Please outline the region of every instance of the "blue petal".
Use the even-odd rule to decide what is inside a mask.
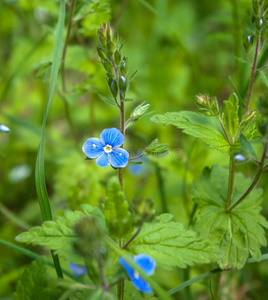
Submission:
[[[149,256],[144,254],[137,254],[133,259],[133,260],[137,266],[141,268],[145,273],[148,276],[153,274],[156,264],[154,260]]]
[[[104,151],[103,149],[104,145],[100,139],[96,138],[89,138],[84,144],[82,148],[83,152],[85,153],[87,157],[92,158],[90,159],[97,158]]]
[[[149,284],[136,272],[134,270],[121,256],[118,260],[119,263],[124,267],[127,272],[128,276],[129,276],[132,283],[137,289],[143,292],[148,293],[152,293],[152,290]]]
[[[246,159],[242,154],[239,154],[235,155],[234,159],[235,157],[235,161],[236,160],[240,162],[247,160]]]
[[[109,152],[110,157],[110,161],[112,166],[116,168],[120,168],[125,167],[128,163],[128,161],[129,153],[125,150],[121,148],[115,148],[110,154]]]
[[[74,276],[79,277],[77,276],[82,276],[86,274],[86,267],[85,265],[75,264],[70,262],[69,264],[69,268],[70,268],[74,275]]]
[[[124,141],[124,137],[123,135],[118,129],[114,128],[107,128],[109,129],[104,129],[101,133],[100,137],[103,142],[106,146],[106,144],[113,146],[111,147],[118,147],[122,145]]]
[[[98,166],[102,167],[106,167],[110,165],[109,158],[107,153],[103,152],[103,154],[97,158],[96,163]]]
[[[151,287],[139,274],[135,273],[134,273],[133,277],[130,277],[132,284],[139,290],[145,293],[152,293],[152,291]]]

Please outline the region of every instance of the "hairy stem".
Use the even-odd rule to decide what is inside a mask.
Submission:
[[[255,74],[256,74],[256,70],[257,60],[259,52],[259,47],[260,39],[258,36],[256,43],[255,51],[254,56],[253,63],[251,68],[251,72],[249,86],[246,101],[244,111],[244,116],[247,112],[249,107],[250,99],[251,97],[254,80]]]
[[[227,209],[227,213],[229,213],[246,198],[255,186],[257,183],[260,177],[262,172],[264,169],[264,165],[266,157],[267,148],[268,144],[268,139],[267,139],[265,144],[261,160],[259,164],[259,167],[255,176],[251,184],[244,194],[231,206]]]
[[[118,281],[117,288],[117,296],[118,300],[123,300],[124,298],[124,280],[119,282]],[[123,239],[119,239],[119,247],[122,248],[123,248]]]
[[[231,199],[233,187],[235,175],[235,161],[233,156],[231,154],[230,158],[229,169],[228,189],[227,195],[226,208],[226,212],[230,206],[231,202]]]
[[[142,224],[135,233],[125,244],[126,245],[123,245],[122,249],[128,248],[126,247],[137,237],[140,232],[142,228]]]

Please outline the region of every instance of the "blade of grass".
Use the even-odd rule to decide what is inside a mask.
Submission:
[[[16,245],[7,241],[0,239],[0,243],[8,247],[25,255],[31,258],[36,259],[43,259],[50,267],[54,268],[54,264],[43,256],[37,254],[29,250],[22,247]],[[69,272],[63,269],[63,273],[70,278],[76,280],[77,282],[81,282],[80,280],[75,277]]]
[[[53,53],[51,76],[49,87],[48,95],[48,99],[46,109],[44,115],[42,127],[41,138],[37,156],[35,171],[35,179],[37,194],[38,198],[43,221],[52,220],[52,215],[46,187],[45,177],[44,160],[44,153],[45,131],[47,118],[49,109],[52,99],[55,88],[56,87],[57,79],[61,62],[61,58],[64,40],[64,31],[65,9],[65,0],[60,0],[59,13],[58,23],[56,28],[55,41]],[[58,256],[51,252],[55,267],[58,277],[63,277]]]
[[[206,272],[191,279],[172,289],[167,292],[169,294],[167,295],[172,295],[188,286],[201,280],[209,277],[213,275],[226,270],[223,270],[219,268],[217,268],[210,271]],[[262,255],[260,260],[258,261],[257,261],[252,258],[247,259],[247,264],[256,263],[266,260],[268,260],[268,253]]]

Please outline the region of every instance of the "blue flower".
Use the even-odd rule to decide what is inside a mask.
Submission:
[[[236,156],[234,157],[236,161],[237,161],[241,162],[246,160],[246,158],[241,154],[236,154],[238,155],[234,155]]]
[[[77,277],[82,276],[86,274],[86,267],[85,265],[75,264],[70,262],[69,265],[69,267],[73,273],[73,275]]]
[[[100,139],[96,138],[89,138],[84,144],[82,148],[83,152],[85,153],[88,158],[92,159],[97,158],[96,163],[98,166],[105,167],[109,166],[110,164],[115,168],[121,168],[126,166],[128,162],[129,153],[125,150],[121,148],[117,148],[122,145],[124,141],[124,137],[122,133],[118,129],[114,128],[109,128],[103,130],[100,135]]]
[[[6,126],[2,124],[0,124],[0,131],[7,133],[11,130]]]
[[[118,261],[125,269],[133,285],[139,290],[145,293],[152,293],[152,291],[151,286],[131,267],[121,256],[118,260]],[[154,260],[149,256],[144,254],[139,254],[135,256],[134,255],[133,262],[142,270],[143,270],[146,275],[152,275],[154,271],[156,264]]]

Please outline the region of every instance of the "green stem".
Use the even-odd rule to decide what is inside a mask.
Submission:
[[[216,278],[214,292],[213,297],[214,295],[214,300],[218,300],[220,288],[220,284],[222,272],[218,272],[220,273],[217,273]]]
[[[124,298],[124,280],[123,280],[119,282],[118,281],[117,288],[117,294],[118,300],[123,300]],[[123,248],[123,239],[119,239],[119,247],[122,248]]]
[[[246,198],[255,186],[257,183],[260,177],[262,172],[264,169],[264,165],[266,157],[267,147],[268,143],[268,139],[267,139],[265,144],[264,149],[261,160],[259,164],[259,167],[255,176],[251,184],[244,194],[231,206],[227,209],[227,213],[229,213],[238,205]]]
[[[253,63],[251,69],[250,81],[247,95],[244,112],[244,116],[246,114],[248,110],[253,87],[254,79],[256,72],[257,60],[259,52],[259,47],[260,39],[258,36],[256,43],[255,51],[254,56]]]
[[[235,175],[235,161],[233,155],[230,156],[229,171],[228,188],[227,196],[226,207],[226,212],[230,206],[231,202],[231,199],[233,187]]]

